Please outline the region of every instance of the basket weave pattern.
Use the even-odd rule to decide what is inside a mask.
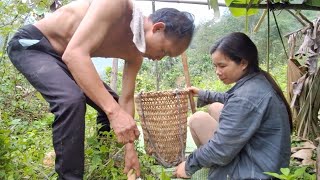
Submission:
[[[141,93],[136,96],[135,100],[143,131],[145,148],[147,154],[152,155],[156,158],[159,163],[166,167],[171,167],[178,164],[184,160],[186,143],[187,129],[188,94],[188,91],[180,91],[177,90],[173,91],[164,91]]]

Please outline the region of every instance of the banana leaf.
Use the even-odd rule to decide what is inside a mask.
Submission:
[[[248,16],[253,15],[258,13],[260,11],[257,9],[248,9],[248,10],[245,8],[235,8],[229,7],[232,3],[237,4],[248,4],[250,0],[225,0],[226,5],[230,8],[229,9],[233,16],[237,17],[242,16]],[[260,1],[258,0],[253,0],[252,4],[259,4]]]
[[[297,134],[302,137],[305,138],[309,138],[313,139],[319,136],[319,126],[318,115],[320,104],[320,89],[319,85],[320,81],[320,70],[318,70],[317,73],[308,77],[305,82],[304,88],[308,89],[307,88],[309,85],[308,91],[302,91],[301,95],[299,98],[301,106],[301,108],[298,114],[297,120],[298,130]]]

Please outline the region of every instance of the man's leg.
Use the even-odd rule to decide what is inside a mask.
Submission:
[[[87,97],[87,103],[97,111],[97,122],[98,126],[102,126],[98,129],[98,133],[108,131],[108,133],[111,129],[109,120],[107,116],[103,110],[95,104],[92,100]],[[119,97],[108,85],[104,83],[105,88],[106,88],[116,101],[118,102]]]
[[[72,78],[65,64],[60,59],[31,48],[28,49],[22,48],[17,41],[8,46],[8,53],[11,60],[16,67],[29,81],[43,96],[50,105],[50,111],[54,114],[55,118],[52,125],[53,131],[53,143],[56,155],[56,160],[55,169],[59,176],[59,179],[76,180],[83,178],[84,168],[84,136],[85,124],[84,119],[86,108],[86,99],[84,94]],[[42,39],[37,46],[39,46],[44,42],[44,46],[48,45],[47,39]]]

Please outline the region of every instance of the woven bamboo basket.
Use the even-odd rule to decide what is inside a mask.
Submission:
[[[140,117],[143,132],[145,149],[147,154],[154,156],[160,164],[166,167],[171,167],[177,165],[185,159],[185,153],[187,130],[188,93],[188,91],[182,90],[173,90],[173,91],[141,92],[135,98],[137,110]]]

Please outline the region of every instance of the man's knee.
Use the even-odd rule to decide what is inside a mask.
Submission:
[[[75,113],[73,112],[82,113],[80,112],[85,111],[86,102],[86,98],[83,92],[79,91],[75,91],[71,92],[70,91],[68,92],[64,92],[64,94],[58,97],[53,97],[51,100],[51,97],[48,101],[50,104],[50,108],[51,112],[55,114],[57,113],[59,114],[67,112],[70,113]],[[83,112],[84,115],[85,112]]]
[[[66,94],[63,98],[62,102],[65,104],[72,104],[85,103],[86,101],[86,97],[84,93],[82,91],[78,90],[72,90],[74,91],[70,91],[66,93]]]

